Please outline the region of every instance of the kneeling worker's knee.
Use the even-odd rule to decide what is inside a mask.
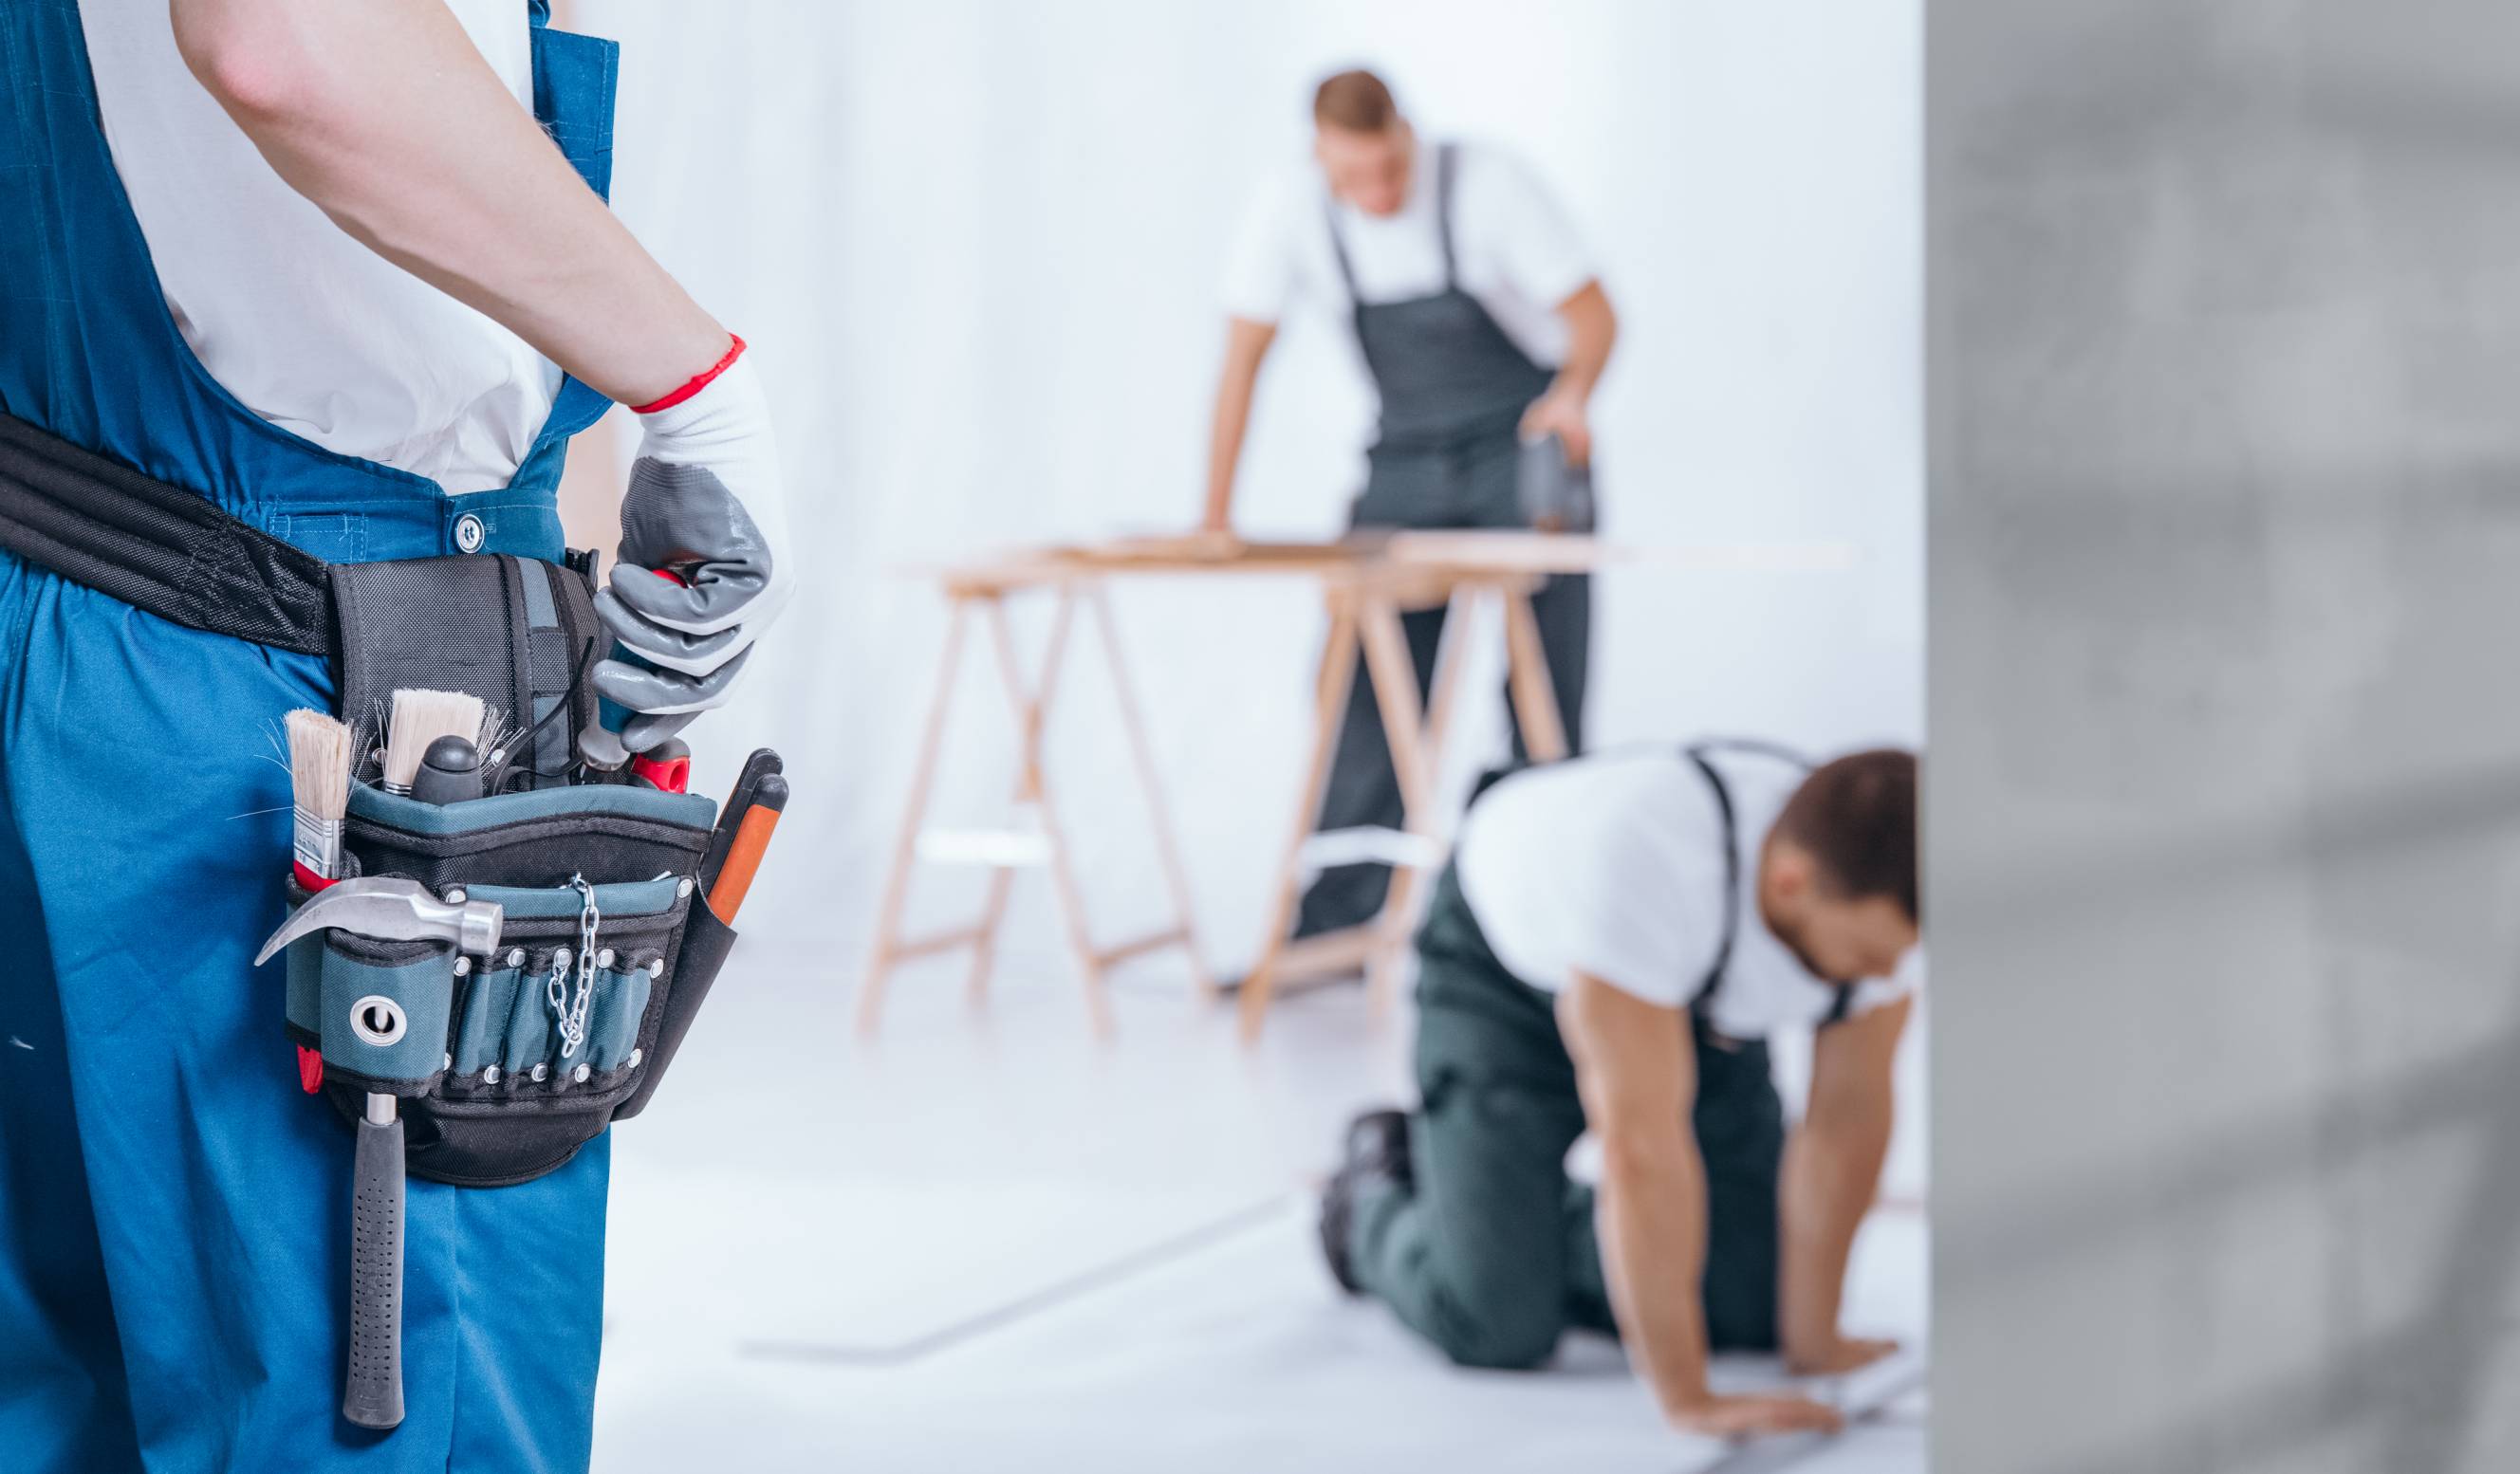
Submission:
[[[1543,1366],[1553,1357],[1560,1329],[1556,1317],[1534,1313],[1509,1311],[1458,1318],[1435,1339],[1438,1348],[1457,1365],[1472,1369],[1528,1370]]]

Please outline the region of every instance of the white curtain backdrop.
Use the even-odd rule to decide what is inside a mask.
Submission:
[[[1859,557],[1846,572],[1613,573],[1600,581],[1592,717],[1596,745],[1724,731],[1773,735],[1819,749],[1921,736],[1919,7],[1914,0],[1589,0],[1539,7],[1508,0],[1257,3],[1111,0],[722,5],[585,0],[568,19],[623,42],[615,203],[645,242],[754,348],[776,403],[804,567],[803,594],[758,657],[739,705],[696,728],[703,783],[718,785],[755,741],[784,749],[798,792],[746,930],[834,946],[834,981],[851,976],[908,776],[944,621],[934,588],[907,571],[992,546],[1175,529],[1196,516],[1227,238],[1256,178],[1305,156],[1311,83],[1345,64],[1380,67],[1424,132],[1504,141],[1538,165],[1593,244],[1625,332],[1597,412],[1605,535],[1642,546],[1712,539],[1845,541]],[[1298,583],[1124,584],[1118,607],[1217,962],[1248,953],[1296,784],[1320,608]],[[1284,334],[1264,379],[1239,507],[1247,529],[1277,535],[1330,535],[1360,479],[1371,402],[1337,322],[1301,322]],[[1076,661],[1050,751],[1105,941],[1140,931],[1161,904],[1098,661]],[[943,775],[944,817],[978,824],[1001,811],[1012,738],[986,667],[972,666]],[[1497,749],[1503,723],[1483,701],[1461,767]],[[925,916],[973,893],[968,879],[924,888]]]

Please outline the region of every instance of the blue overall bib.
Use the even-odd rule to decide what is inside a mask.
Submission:
[[[0,1465],[16,1474],[301,1470],[573,1470],[589,1465],[608,1154],[600,1139],[561,1172],[493,1191],[409,1182],[403,1344],[408,1419],[387,1435],[341,1421],[352,1136],[328,1102],[302,1094],[283,1024],[283,969],[250,967],[252,950],[282,916],[291,839],[289,778],[272,754],[283,712],[334,699],[326,661],[180,627],[0,553]],[[571,380],[510,488],[455,499],[428,479],[323,449],[260,419],[220,388],[179,335],[107,148],[75,0],[10,0],[0,14],[0,410],[207,498],[224,511],[329,561],[370,561],[488,551],[556,559],[562,550],[555,497],[566,437],[602,414],[603,397]],[[535,112],[592,187],[608,186],[613,45],[546,29],[532,5]]]

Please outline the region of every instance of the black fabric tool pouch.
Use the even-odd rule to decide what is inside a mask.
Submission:
[[[735,938],[698,897],[694,880],[716,814],[711,799],[624,784],[559,785],[434,806],[361,783],[351,793],[343,846],[359,874],[412,877],[443,898],[499,903],[504,920],[496,949],[466,956],[451,942],[391,942],[323,931],[291,946],[289,1029],[299,1044],[322,1052],[322,1088],[346,1118],[356,1119],[371,1092],[398,1095],[411,1174],[459,1185],[495,1186],[528,1181],[560,1167],[610,1123],[643,1109],[672,1060]]]
[[[383,732],[393,691],[412,688],[465,692],[479,696],[508,742],[484,757],[492,793],[565,783],[576,734],[596,722],[598,697],[583,674],[611,640],[594,614],[591,578],[577,566],[502,555],[475,555],[332,566],[327,572],[334,598],[339,716],[373,737]],[[362,777],[377,776],[374,751],[363,756]]]

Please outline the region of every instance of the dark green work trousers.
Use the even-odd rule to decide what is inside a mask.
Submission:
[[[1490,952],[1448,867],[1419,938],[1418,1073],[1422,1104],[1410,1123],[1414,1187],[1370,1193],[1360,1201],[1350,1246],[1361,1283],[1455,1362],[1471,1366],[1528,1369],[1548,1361],[1565,1328],[1615,1332],[1594,1225],[1594,1190],[1567,1178],[1563,1158],[1585,1127],[1572,1063],[1555,1026],[1552,997],[1514,978]],[[1772,1350],[1777,1345],[1778,1184],[1784,1132],[1765,1044],[1722,1041],[1697,1028],[1694,1130],[1706,1167],[1709,1217],[1703,1293],[1708,1339],[1714,1349]]]

